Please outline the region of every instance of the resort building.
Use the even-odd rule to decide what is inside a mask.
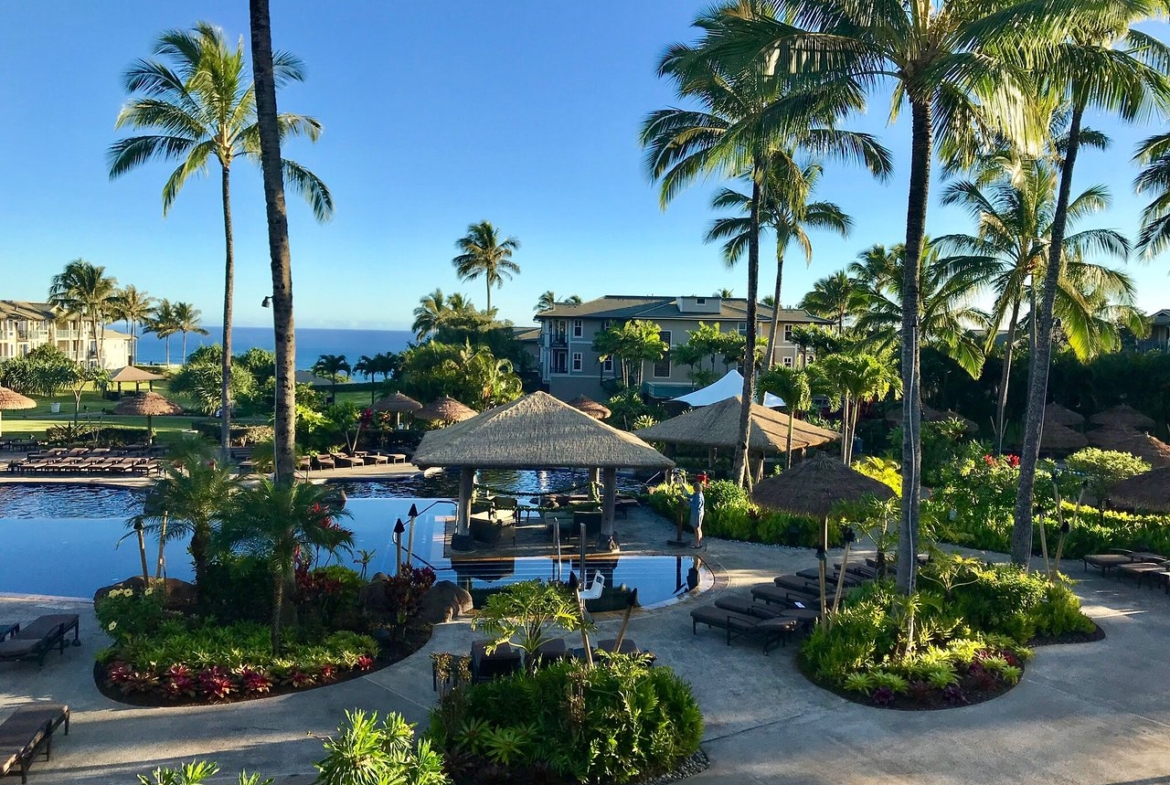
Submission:
[[[1139,342],[1139,348],[1143,350],[1159,349],[1164,350],[1170,349],[1170,309],[1162,309],[1149,316],[1151,333],[1147,338]]]
[[[41,345],[53,345],[73,360],[93,367],[99,363],[98,342],[88,321],[76,318],[62,318],[60,312],[48,304],[24,301],[0,300],[0,361],[24,356]],[[106,327],[103,334],[100,362],[107,369],[112,370],[131,364],[131,336]]]
[[[633,320],[651,321],[659,326],[661,338],[672,350],[688,342],[690,334],[701,322],[708,325],[718,324],[720,331],[745,333],[747,300],[743,298],[608,295],[604,297],[577,304],[559,303],[535,316],[540,326],[539,352],[542,382],[553,396],[567,401],[581,394],[601,401],[610,396],[620,373],[617,362],[611,358],[602,360],[593,348],[594,337],[609,327]],[[643,363],[641,376],[643,393],[658,398],[670,398],[693,390],[692,367],[672,361],[672,351],[668,351],[661,360]],[[831,322],[798,309],[780,309],[776,345],[771,348],[774,364],[798,367],[813,360],[811,355],[800,358],[800,348],[792,340],[792,330],[799,326],[820,325],[831,326]],[[758,309],[757,334],[767,337],[773,310],[761,304]],[[733,367],[719,359],[712,370],[721,375]]]

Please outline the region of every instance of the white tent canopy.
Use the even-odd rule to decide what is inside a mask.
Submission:
[[[723,378],[706,387],[672,400],[682,402],[694,407],[700,407],[710,405],[742,394],[744,379],[738,370],[732,369]],[[777,408],[782,407],[786,404],[781,398],[770,393],[765,393],[763,405],[768,408]]]

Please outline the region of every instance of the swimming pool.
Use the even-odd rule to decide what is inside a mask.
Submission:
[[[131,536],[119,542],[128,532],[124,517],[0,518],[0,554],[5,555],[0,575],[0,593],[38,594],[89,598],[98,589],[142,572],[136,539]],[[411,503],[426,511],[416,522],[413,540],[414,565],[431,565],[441,580],[451,580],[470,590],[489,590],[525,579],[567,577],[570,571],[579,571],[579,559],[565,553],[559,565],[553,557],[531,557],[458,560],[454,563],[444,556],[445,529],[455,506],[448,499],[350,499],[345,509],[351,514],[339,522],[354,532],[354,550],[372,550],[375,554],[366,571],[393,573],[396,559],[393,531],[397,519],[407,520]],[[641,606],[661,605],[686,590],[687,573],[696,566],[701,587],[711,584],[710,572],[690,556],[639,556],[599,554],[586,557],[587,580],[600,571],[609,587],[637,587]],[[167,545],[167,576],[190,581],[193,570],[184,543],[177,542]],[[152,572],[157,552],[157,541],[147,537],[147,553]],[[358,569],[353,556],[342,556],[339,563]],[[402,542],[404,560],[411,545],[409,531]]]

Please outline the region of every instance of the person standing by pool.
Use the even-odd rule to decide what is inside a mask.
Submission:
[[[694,533],[694,539],[692,547],[697,549],[702,547],[702,524],[705,511],[705,499],[703,489],[708,477],[702,473],[695,475],[694,490],[689,496],[690,508],[690,524]]]

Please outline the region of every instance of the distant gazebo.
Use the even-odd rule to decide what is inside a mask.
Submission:
[[[375,401],[371,408],[375,411],[395,414],[395,427],[399,428],[401,413],[415,413],[423,408],[422,404],[400,392],[394,392]]]
[[[461,402],[449,396],[443,396],[413,412],[416,418],[447,423],[457,423],[475,417],[477,412]]]
[[[1148,416],[1127,404],[1120,404],[1092,416],[1089,420],[1095,425],[1134,430],[1150,430],[1156,426],[1156,422]]]
[[[543,392],[535,392],[507,404],[487,410],[464,421],[426,434],[411,460],[419,467],[460,467],[460,479],[456,535],[462,541],[469,536],[471,500],[476,469],[543,469],[550,468],[601,469],[603,476],[603,538],[612,539],[616,490],[616,469],[621,468],[664,470],[673,467],[674,463],[635,435],[612,427]]]
[[[134,383],[136,393],[140,391],[140,385],[144,382],[148,383],[148,390],[153,392],[153,381],[163,380],[167,377],[131,365],[127,365],[117,370],[110,378],[110,382],[118,384],[118,393],[122,393],[122,383]]]
[[[1105,427],[1091,431],[1086,435],[1090,445],[1107,450],[1130,453],[1146,461],[1155,469],[1170,467],[1170,446],[1155,437],[1143,432],[1127,429]]]
[[[150,392],[144,392],[124,399],[115,407],[114,413],[120,415],[144,416],[147,418],[148,440],[153,442],[153,416],[161,416],[176,415],[182,413],[182,407],[156,393]]]

